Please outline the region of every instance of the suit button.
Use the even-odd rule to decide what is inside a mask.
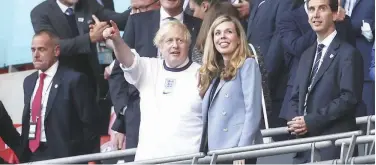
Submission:
[[[226,128],[222,130],[225,132],[227,132],[229,130]]]
[[[223,116],[226,116],[227,113],[224,111],[222,113]]]
[[[225,97],[228,98],[230,96],[227,94],[225,94]]]

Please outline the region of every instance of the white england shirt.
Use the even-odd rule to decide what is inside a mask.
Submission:
[[[155,58],[139,57],[138,53],[132,50],[135,56],[133,64],[128,68],[121,66],[124,72],[124,76],[126,80],[140,91],[140,102],[141,118],[139,134],[139,140],[135,160],[144,160],[165,157],[196,153],[199,151],[203,127],[201,107],[201,100],[197,86],[198,83],[197,76],[199,64],[190,62],[185,66],[176,70],[167,67],[162,59]]]

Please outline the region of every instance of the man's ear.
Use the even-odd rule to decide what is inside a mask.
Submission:
[[[56,45],[54,49],[55,55],[57,57],[61,56],[60,55],[60,51],[61,53],[60,49],[60,45]]]
[[[209,2],[205,0],[205,1],[202,2],[201,7],[202,7],[204,12],[207,12],[210,7],[210,6]]]

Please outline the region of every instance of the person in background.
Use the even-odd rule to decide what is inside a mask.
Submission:
[[[192,14],[193,16],[203,20],[204,18],[204,17],[209,10],[212,4],[218,3],[219,0],[190,0],[189,3],[189,7],[193,14]]]
[[[369,72],[371,57],[372,45],[375,39],[375,0],[342,0],[346,11],[346,14],[351,17],[352,29],[351,33],[356,35],[356,48],[360,51],[363,58],[363,62],[364,66],[363,70],[364,78],[364,84],[362,96],[364,104],[360,108],[357,113],[357,116],[374,115],[375,113],[375,84],[369,76]]]
[[[21,157],[18,152],[21,145],[21,137],[20,135],[14,126],[11,118],[8,114],[2,102],[0,100],[0,127],[1,125],[0,133],[0,137],[5,143],[8,146],[13,150],[18,157],[19,159],[19,161],[23,162],[23,160],[19,158],[21,158]],[[0,164],[5,164],[10,163],[12,162],[7,162],[0,157]]]
[[[219,2],[221,3],[216,3],[212,5],[210,9],[205,13],[201,27],[197,36],[197,38],[192,54],[192,60],[197,63],[202,64],[202,58],[205,46],[205,41],[209,32],[209,30],[214,20],[220,16],[225,14],[239,18],[239,13],[236,9],[231,3],[227,2]]]
[[[375,81],[375,43],[374,45],[371,53],[372,61],[371,59],[371,64],[369,69],[370,71],[369,70],[369,75],[372,81]]]
[[[95,152],[99,152],[100,143],[99,139],[98,120],[101,116],[95,98],[94,90],[87,85],[89,80],[85,74],[73,70],[60,64],[58,59],[60,52],[59,38],[53,33],[49,31],[43,30],[37,33],[33,36],[31,48],[34,66],[37,71],[26,77],[23,84],[24,94],[24,108],[22,118],[22,132],[21,137],[22,143],[22,156],[25,161],[37,161],[65,157],[88,154]]]
[[[161,53],[162,58],[151,58],[146,55],[140,56],[135,50],[131,50],[129,46],[121,39],[119,32],[115,23],[111,21],[112,27],[105,30],[102,36],[107,39],[107,44],[113,49],[123,71],[127,82],[135,86],[140,93],[140,104],[141,118],[139,138],[135,159],[137,161],[142,160],[196,153],[199,151],[202,128],[202,121],[201,100],[197,87],[198,79],[197,72],[199,68],[198,64],[191,61],[188,55],[191,38],[189,31],[186,26],[177,20],[172,20],[164,23],[158,31],[153,41]]]
[[[235,17],[225,15],[217,18],[211,26],[206,40],[204,52],[204,62],[200,69],[200,82],[199,84],[200,94],[203,99],[202,108],[204,128],[200,151],[204,152],[221,149],[246,146],[263,143],[260,128],[260,124],[262,116],[261,101],[262,96],[261,83],[261,74],[255,58],[252,54],[246,41],[246,36],[241,24]],[[256,159],[247,159],[242,163],[251,164],[256,164]],[[219,162],[226,164],[232,164],[232,162]]]
[[[289,132],[299,138],[318,136],[353,131],[357,129],[356,120],[355,116],[357,106],[362,102],[363,74],[362,75],[363,61],[359,50],[340,38],[336,30],[334,21],[338,15],[338,0],[307,0],[308,16],[309,23],[317,36],[317,41],[302,54],[297,71],[290,101],[290,109],[298,115],[287,123]],[[337,159],[341,156],[341,147],[331,146],[317,151],[322,161]],[[294,163],[299,164],[306,163],[311,161],[311,154],[309,150],[305,152],[298,152],[294,157]],[[356,147],[353,154],[357,155]]]
[[[291,97],[291,93],[296,75],[298,65],[302,54],[308,48],[317,41],[317,36],[315,31],[313,30],[308,21],[308,9],[305,0],[293,0],[293,5],[291,10],[284,13],[280,16],[280,20],[277,22],[277,26],[284,50],[286,52],[284,56],[286,62],[288,75],[288,80],[287,84],[286,91],[283,102],[279,117],[285,119],[287,122],[297,115],[295,112],[290,109],[289,101]],[[349,17],[345,16],[343,8],[339,5],[338,13],[335,22],[335,26],[339,36],[342,40],[346,41],[355,47],[355,36],[351,32],[352,28],[351,25],[351,21]]]

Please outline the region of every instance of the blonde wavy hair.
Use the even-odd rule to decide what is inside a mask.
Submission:
[[[163,23],[157,32],[153,40],[154,45],[158,48],[161,48],[163,44],[163,43],[168,35],[172,33],[170,32],[175,29],[177,30],[178,29],[182,31],[184,41],[189,45],[191,44],[191,35],[187,27],[179,21],[177,20],[172,20],[165,23]]]
[[[200,67],[199,72],[200,76],[199,83],[200,96],[203,97],[208,89],[210,84],[214,78],[219,76],[222,80],[228,81],[234,79],[236,76],[238,69],[243,65],[246,58],[253,58],[254,56],[249,49],[248,43],[247,42],[246,35],[241,24],[235,17],[226,15],[222,15],[217,18],[213,23],[210,28],[209,32],[206,39],[203,57],[203,65]],[[234,52],[227,66],[225,67],[222,55],[215,48],[213,39],[214,37],[214,32],[215,28],[225,22],[232,22],[235,26],[236,31],[239,38],[240,43]]]

